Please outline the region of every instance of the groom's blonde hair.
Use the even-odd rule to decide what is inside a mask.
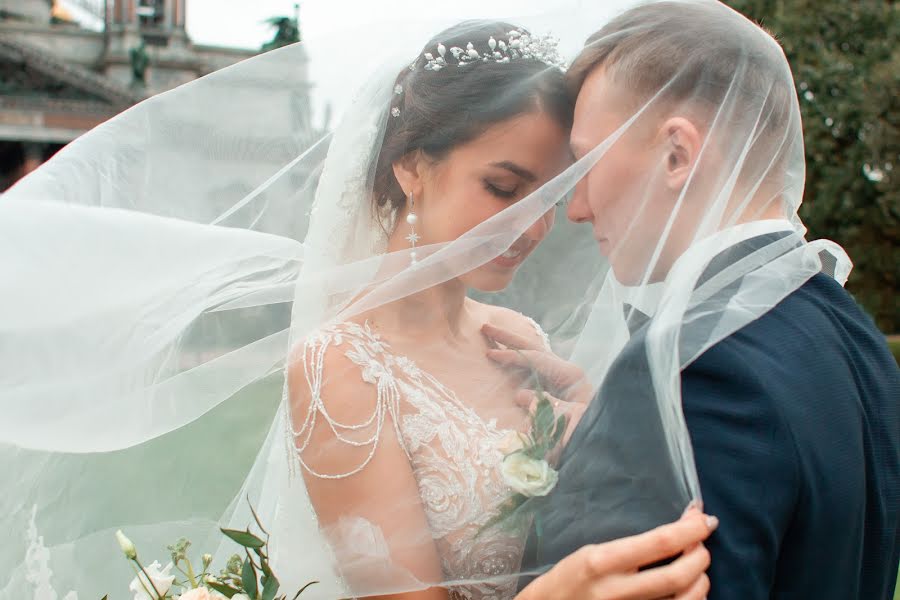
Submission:
[[[757,136],[753,152],[771,168],[773,159],[784,158],[785,149],[781,147],[787,127],[800,127],[790,119],[796,104],[790,68],[780,46],[771,35],[738,13],[718,2],[664,1],[637,6],[621,14],[591,36],[568,70],[566,80],[572,99],[576,98],[586,78],[600,68],[635,99],[633,108],[638,108],[658,94],[661,106],[690,104],[700,109],[707,124],[711,123],[723,101],[734,102],[730,119],[746,119],[747,131],[754,129]]]

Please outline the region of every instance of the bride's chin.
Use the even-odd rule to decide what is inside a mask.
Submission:
[[[517,269],[504,269],[502,273],[494,269],[490,269],[489,266],[484,266],[468,274],[462,279],[467,288],[474,289],[481,292],[498,292],[504,290],[511,282]]]

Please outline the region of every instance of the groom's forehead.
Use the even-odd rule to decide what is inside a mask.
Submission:
[[[571,139],[573,150],[578,149],[584,150],[582,145],[598,135],[612,133],[604,130],[610,128],[615,129],[625,121],[634,103],[634,96],[626,91],[611,75],[607,70],[600,67],[586,77],[576,99]]]

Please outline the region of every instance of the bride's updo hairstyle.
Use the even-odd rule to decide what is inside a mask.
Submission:
[[[473,50],[481,57],[496,57],[495,51],[507,50],[518,33],[528,36],[528,32],[511,24],[497,21],[464,21],[440,33],[429,41],[415,60],[397,76],[392,104],[385,108],[387,123],[373,178],[375,212],[382,215],[403,208],[407,199],[395,177],[392,165],[410,152],[420,151],[429,160],[439,161],[455,148],[476,138],[491,126],[525,113],[544,111],[567,130],[571,127],[573,108],[561,69],[535,56],[504,61],[475,59],[460,67],[455,55]]]

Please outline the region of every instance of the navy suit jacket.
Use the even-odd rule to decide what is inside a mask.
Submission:
[[[720,518],[720,526],[707,542],[711,557],[711,600],[814,599],[891,599],[900,557],[900,371],[882,335],[840,284],[820,273],[760,318],[715,344],[682,371],[682,401],[706,511]],[[539,572],[584,545],[641,532],[679,517],[687,502],[677,470],[659,462],[666,445],[648,378],[643,330],[638,330],[625,347],[575,431],[562,457],[559,482],[539,512],[541,536],[531,532],[523,567]],[[627,496],[617,497],[616,488],[627,490]],[[641,422],[639,429],[620,425]]]

